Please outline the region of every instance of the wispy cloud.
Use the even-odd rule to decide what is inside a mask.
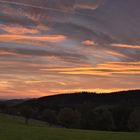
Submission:
[[[98,8],[103,1],[104,0],[93,0],[95,1],[89,0],[84,1],[86,0],[75,0],[75,4],[74,8],[85,9],[94,10]]]
[[[139,61],[138,63],[133,62],[129,63],[118,62],[114,63],[116,62],[107,62],[109,63],[99,64],[95,67],[76,67],[70,68],[72,67],[62,68],[51,69],[49,70],[54,71],[59,74],[74,75],[87,75],[104,76],[116,76],[122,74],[127,74],[131,75],[131,74],[135,75],[139,75],[140,73],[140,65]],[[40,69],[44,71],[46,70],[44,69]]]
[[[0,28],[0,29],[6,32],[15,35],[13,34],[18,34],[16,35],[21,34],[35,34],[39,33],[39,30],[34,28],[35,29],[31,28],[27,28],[22,26],[17,25],[19,26],[14,26],[2,25],[1,23]]]
[[[140,49],[140,45],[136,45],[124,44],[111,44],[112,47],[116,47],[125,48],[136,49]]]
[[[36,36],[22,35],[8,34],[1,34],[0,37],[0,41],[3,42],[12,42],[10,41],[15,42],[21,41],[20,42],[28,40],[26,41],[35,41],[50,42],[59,42],[64,40],[67,38],[63,35],[50,35],[40,36]]]

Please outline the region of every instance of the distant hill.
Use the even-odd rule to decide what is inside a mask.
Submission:
[[[2,104],[9,106],[14,106],[22,103],[30,99],[12,99],[10,100],[0,100],[0,105],[4,105]]]
[[[42,98],[33,99],[26,101],[19,105],[29,105],[35,107],[39,107],[56,108],[60,108],[64,106],[65,107],[75,107],[85,103],[91,103],[95,105],[95,106],[104,105],[109,105],[126,104],[132,106],[140,106],[140,90],[132,90],[128,91],[124,91],[111,93],[107,94],[107,93],[98,94],[90,92],[83,92],[67,94],[63,94],[50,96],[40,97]]]

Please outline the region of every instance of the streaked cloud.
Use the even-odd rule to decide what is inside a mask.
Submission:
[[[119,62],[113,63],[115,62],[107,62],[109,63],[99,64],[95,67],[76,67],[60,68],[50,69],[50,71],[54,71],[58,73],[58,74],[75,75],[87,75],[104,76],[116,76],[121,74],[128,75],[126,74],[132,75],[130,74],[139,75],[140,73],[140,65],[139,61],[138,63],[128,62],[130,63]],[[44,71],[47,70],[49,69],[47,69],[40,69]]]
[[[110,55],[120,57],[127,58],[127,56],[125,54],[116,52],[114,51],[109,50],[105,50],[105,54],[106,53]]]
[[[136,49],[140,49],[140,45],[136,45],[124,44],[111,44],[112,47],[116,47],[125,48]]]
[[[36,34],[40,32],[36,29],[28,28],[20,26],[10,26],[4,25],[0,25],[0,29],[8,33],[13,34]]]
[[[36,41],[51,42],[56,42],[63,41],[66,37],[62,35],[55,35],[41,36],[31,36],[25,35],[27,36],[21,35],[15,35],[11,34],[13,35],[9,34],[4,34],[0,35],[0,41],[2,42],[6,42],[15,41],[15,42],[19,40],[21,41],[24,40],[22,41],[26,40]]]
[[[98,8],[98,5],[99,7],[102,1],[103,3],[103,0],[85,0],[87,1],[83,0],[75,0],[75,4],[74,8],[85,9],[94,10]]]

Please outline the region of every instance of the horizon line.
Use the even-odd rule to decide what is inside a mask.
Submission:
[[[88,91],[84,90],[86,91],[82,90],[84,91],[81,90],[81,91],[65,93],[59,93],[50,95],[42,96],[35,96],[37,97],[31,96],[26,96],[24,97],[20,96],[22,97],[18,96],[16,97],[12,96],[8,97],[2,96],[0,96],[0,101],[11,100],[23,100],[36,99],[46,97],[52,96],[63,95],[77,94],[84,93],[88,93],[100,95],[101,94],[112,94],[121,92],[136,91],[140,91],[140,89],[130,89],[126,90],[121,90],[109,92],[99,92],[101,93],[92,91]]]

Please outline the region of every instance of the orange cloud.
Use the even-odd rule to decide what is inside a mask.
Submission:
[[[111,74],[106,72],[90,71],[70,71],[68,72],[58,72],[61,74],[76,75],[90,75],[103,76],[108,76]]]
[[[9,33],[12,34],[25,34],[30,33],[31,34],[35,34],[39,32],[39,30],[35,29],[26,28],[21,26],[10,26],[4,25],[0,25],[0,29],[4,30],[4,31]]]
[[[94,67],[90,66],[92,67],[68,67],[60,68],[44,69],[40,69],[43,71],[48,71],[48,70],[55,73],[59,74],[74,75],[87,75],[104,76],[112,76],[117,74],[117,75],[121,74],[128,75],[139,75],[140,73],[140,62],[109,62],[107,63],[99,64]]]
[[[5,90],[12,87],[11,83],[5,80],[0,80],[0,90]]]
[[[83,45],[92,46],[90,45],[95,45],[97,44],[93,41],[89,40],[86,40],[82,42]]]
[[[54,35],[40,36],[35,36],[23,35],[19,35],[7,34],[3,34],[1,35],[0,36],[0,41],[3,42],[8,42],[15,41],[13,42],[23,41],[27,41],[25,40],[30,41],[28,40],[35,41],[50,42],[58,42],[62,41],[66,39],[66,36],[62,35]]]
[[[135,49],[140,49],[140,45],[136,45],[124,44],[111,44],[111,46],[116,47],[126,48]]]

